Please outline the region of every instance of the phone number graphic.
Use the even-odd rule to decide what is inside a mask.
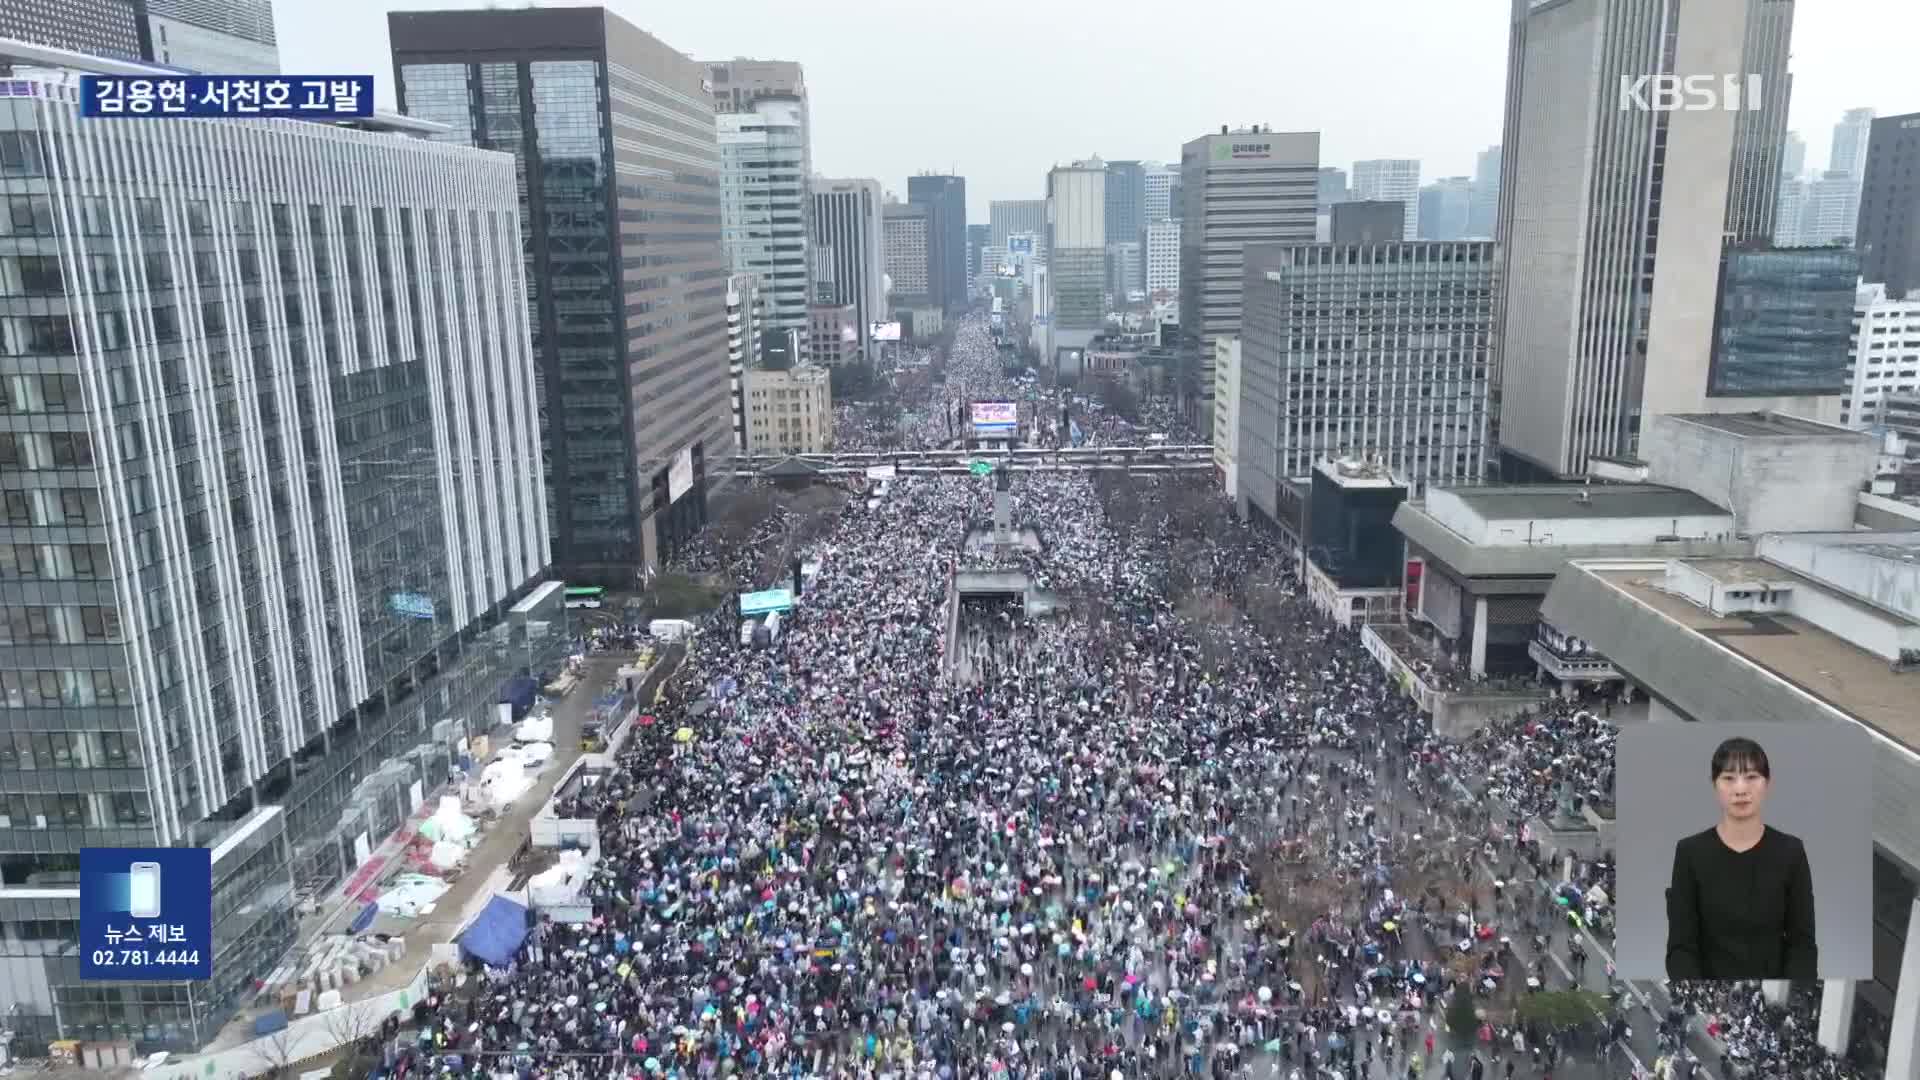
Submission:
[[[199,950],[98,949],[92,952],[91,963],[97,966],[128,967],[159,966],[190,966],[199,964]]]

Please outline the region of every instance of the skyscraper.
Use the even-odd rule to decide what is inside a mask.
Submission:
[[[1736,70],[1758,80],[1758,108],[1747,107],[1733,113],[1734,126],[1724,220],[1725,242],[1737,245],[1764,244],[1773,236],[1786,147],[1787,123],[1792,86],[1788,63],[1796,0],[1747,0],[1743,39],[1738,43],[1733,66],[1727,66],[1727,58],[1715,58],[1704,61],[1722,65],[1711,70]]]
[[[641,570],[656,568],[692,539],[705,520],[708,477],[733,453],[727,372],[726,265],[720,238],[720,155],[703,66],[600,7],[390,13],[389,25],[401,108],[454,129],[440,138],[512,152],[523,189],[527,271],[538,283],[533,324],[555,561],[566,578],[629,586]]]
[[[1047,347],[1042,350],[1042,363],[1053,363],[1056,349],[1083,349],[1102,328],[1106,311],[1104,301],[1107,279],[1105,166],[1098,158],[1053,168],[1047,176],[1049,270],[1047,282],[1053,297]]]
[[[1621,107],[1619,87],[1642,76],[1757,72],[1764,88],[1785,86],[1783,66],[1793,0],[1701,0],[1679,8],[1656,0],[1578,0],[1541,6],[1515,0],[1512,13],[1499,217],[1504,289],[1497,308],[1501,388],[1500,440],[1507,473],[1516,476],[1580,474],[1592,456],[1632,453],[1643,413],[1704,411],[1723,245],[1729,240],[1770,234],[1774,196],[1758,206],[1755,184],[1778,179],[1781,149],[1754,134],[1774,110],[1639,110]],[[1729,407],[1794,409],[1796,401],[1748,399]]]
[[[1181,236],[1180,295],[1181,368],[1178,391],[1188,423],[1201,432],[1213,430],[1211,406],[1215,383],[1213,368],[1216,338],[1240,334],[1243,247],[1253,242],[1311,243],[1315,236],[1320,137],[1318,132],[1277,133],[1257,127],[1204,135],[1183,145],[1180,181],[1184,208]]]
[[[61,1038],[137,1039],[147,1048],[196,1051],[245,1006],[297,938],[295,883],[323,895],[404,819],[410,791],[435,791],[450,778],[459,740],[491,729],[503,681],[565,661],[572,639],[558,584],[534,586],[549,562],[526,276],[511,157],[412,137],[422,126],[391,115],[349,125],[242,119],[81,119],[77,74],[12,75],[12,92],[31,106],[0,111],[8,157],[0,192],[21,208],[0,244],[6,306],[23,313],[0,362],[0,471],[6,475],[7,543],[0,545],[0,605],[9,626],[0,657],[0,856],[7,866],[8,1030],[20,1046]],[[84,845],[209,848],[213,871],[213,979],[194,983],[82,983],[72,960],[81,909],[72,853]]]
[[[757,96],[745,111],[719,114],[716,119],[721,162],[720,179],[723,243],[730,272],[755,274],[765,309],[763,329],[774,334],[797,330],[803,357],[808,347],[809,324],[808,307],[811,302],[810,223],[813,209],[805,166],[809,157],[804,105],[797,96],[770,93]]]
[[[1330,166],[1324,166],[1319,169],[1316,193],[1316,207],[1319,213],[1328,213],[1334,204],[1346,201],[1352,196],[1348,183],[1348,175],[1346,170]]]
[[[277,74],[280,68],[271,0],[145,0],[152,59],[162,64],[194,71],[219,74]]]
[[[137,61],[152,58],[146,0],[7,0],[0,4],[0,37],[103,57]]]
[[[885,270],[889,283],[888,305],[891,310],[928,306],[933,303],[930,288],[932,229],[930,208],[923,204],[894,202],[883,205],[883,253]]]
[[[1105,184],[1105,235],[1107,244],[1139,242],[1146,223],[1146,165],[1139,161],[1111,161],[1106,163],[1108,174]]]
[[[799,62],[778,60],[760,60],[741,57],[729,60],[703,62],[715,113],[748,112],[756,101],[768,96],[807,98],[803,67]]]
[[[1806,171],[1807,145],[1804,138],[1797,132],[1789,131],[1786,135],[1782,153],[1781,172],[1783,180],[1803,178]]]
[[[1855,241],[1860,253],[1865,281],[1885,284],[1890,296],[1903,299],[1910,291],[1920,290],[1920,189],[1914,182],[1920,171],[1920,112],[1874,119],[1864,168]]]
[[[1496,144],[1477,154],[1465,236],[1474,239],[1493,239],[1497,222],[1500,188],[1502,148]]]
[[[969,293],[966,272],[966,198],[964,177],[936,174],[922,174],[908,178],[908,202],[927,206],[929,211],[929,289],[933,304],[951,315],[965,308]]]
[[[1422,188],[1419,198],[1418,229],[1422,240],[1454,240],[1466,237],[1472,201],[1472,181],[1470,177],[1461,176],[1438,179]]]
[[[1145,163],[1142,183],[1143,197],[1143,221],[1148,224],[1170,219],[1173,215],[1171,200],[1172,189],[1177,181],[1177,169],[1162,163]]]
[[[970,281],[978,278],[984,272],[983,257],[989,233],[989,225],[985,223],[975,223],[967,225],[967,274]]]
[[[987,250],[992,258],[1002,260],[1006,258],[1008,236],[1020,234],[1031,234],[1043,238],[1046,230],[1046,199],[998,200],[989,203],[989,229]],[[1033,257],[1036,262],[1045,263],[1044,241],[1043,240],[1036,248]]]
[[[884,239],[884,194],[878,181],[870,179],[815,179],[813,183],[814,262],[816,282],[815,300],[855,308],[862,346],[871,359],[871,324],[887,320]]]
[[[1353,167],[1352,198],[1358,201],[1400,201],[1406,208],[1404,238],[1411,240],[1419,235],[1420,162],[1415,159],[1374,159],[1355,162]]]
[[[1833,129],[1827,171],[1842,173],[1858,178],[1864,175],[1876,112],[1873,108],[1854,108],[1846,111]]]

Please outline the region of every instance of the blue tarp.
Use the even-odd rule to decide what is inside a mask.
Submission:
[[[254,1034],[258,1036],[271,1034],[287,1028],[290,1022],[284,1011],[276,1009],[258,1017],[254,1023]]]
[[[370,901],[356,916],[349,928],[349,933],[359,933],[369,928],[378,916],[379,908],[377,901]]]
[[[531,677],[522,677],[507,681],[502,687],[500,693],[500,701],[511,705],[516,713],[529,709],[534,702],[538,687]]]
[[[520,948],[528,934],[528,913],[526,907],[506,897],[495,896],[470,926],[460,935],[459,944],[465,953],[478,958],[490,966],[506,967]]]

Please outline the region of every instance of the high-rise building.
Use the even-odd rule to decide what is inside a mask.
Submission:
[[[1781,181],[1773,236],[1777,245],[1787,247],[1804,247],[1853,244],[1859,223],[1862,186],[1860,178],[1846,173],[1829,171],[1814,180]]]
[[[1735,57],[1699,57],[1715,72],[1739,71],[1758,81],[1757,100],[1732,114],[1734,126],[1725,209],[1724,241],[1733,245],[1766,245],[1774,234],[1779,189],[1781,184],[1792,83],[1788,63],[1796,0],[1746,0],[1744,34]]]
[[[1465,236],[1471,239],[1494,239],[1499,201],[1502,147],[1495,145],[1477,154],[1475,174],[1472,181],[1468,219]]]
[[[1350,200],[1352,196],[1348,183],[1348,175],[1346,170],[1331,166],[1322,166],[1318,172],[1316,195],[1316,210],[1321,213],[1329,213],[1333,205]]]
[[[1240,492],[1272,520],[1281,521],[1280,492],[1289,479],[1307,475],[1323,461],[1352,458],[1380,465],[1415,492],[1431,484],[1476,483],[1485,477],[1489,443],[1490,331],[1494,277],[1493,243],[1486,241],[1414,242],[1396,240],[1372,244],[1251,245],[1246,249],[1238,471]],[[1418,334],[1382,333],[1384,327],[1419,327]]]
[[[808,308],[813,299],[810,243],[813,208],[806,165],[809,157],[804,104],[798,97],[771,93],[758,96],[745,111],[716,116],[721,165],[720,178],[722,240],[730,272],[755,274],[766,306],[765,329],[776,332],[799,330],[802,356],[808,347]]]
[[[1404,205],[1398,201],[1382,200],[1378,201],[1350,201],[1337,204],[1331,209],[1328,234],[1325,242],[1344,245],[1368,245],[1385,244],[1403,239],[1401,234],[1404,229]]]
[[[807,363],[779,370],[759,369],[746,373],[747,437],[750,453],[829,453],[833,444],[833,419],[830,371]]]
[[[1136,290],[1144,291],[1144,255],[1141,241],[1108,242],[1106,246],[1107,278],[1107,291],[1113,297],[1115,308],[1124,303],[1129,292]]]
[[[1172,190],[1178,179],[1177,170],[1163,163],[1151,162],[1144,164],[1143,189],[1143,217],[1146,224],[1167,220],[1173,217]]]
[[[1804,138],[1796,131],[1787,131],[1782,153],[1781,174],[1783,180],[1804,178],[1806,170],[1807,145]]]
[[[19,209],[0,244],[10,325],[0,365],[0,459],[9,536],[0,549],[0,704],[0,905],[6,927],[7,1028],[16,1048],[61,1039],[137,1040],[143,1049],[198,1050],[248,1003],[297,938],[295,887],[325,892],[403,821],[410,791],[435,790],[450,778],[459,740],[491,729],[502,683],[561,662],[572,645],[558,582],[537,586],[550,558],[528,303],[512,157],[410,137],[425,126],[391,115],[349,125],[242,119],[81,119],[79,75],[45,71],[10,77],[21,107],[0,112],[0,141],[10,148],[0,190]],[[213,979],[199,983],[82,983],[72,956],[81,910],[73,854],[84,845],[210,848],[213,873]]]
[[[135,61],[152,58],[146,0],[5,0],[0,3],[0,37],[101,57]]]
[[[152,60],[168,66],[213,74],[278,74],[280,67],[271,0],[145,0]]]
[[[1315,238],[1319,163],[1319,132],[1274,132],[1258,128],[1204,135],[1183,145],[1180,181],[1184,208],[1181,237],[1180,298],[1181,371],[1176,388],[1187,422],[1198,431],[1212,431],[1211,402],[1216,379],[1213,370],[1215,338],[1240,334],[1243,247],[1251,243],[1309,243]]]
[[[1096,158],[1053,168],[1047,178],[1049,241],[1048,286],[1053,295],[1047,347],[1041,351],[1042,363],[1051,363],[1057,349],[1083,349],[1103,327],[1106,308],[1105,164]]]
[[[755,365],[761,353],[761,323],[764,313],[755,278],[750,274],[731,274],[728,279],[726,305],[728,328],[729,388],[736,451],[746,450],[746,431],[744,381],[746,372]]]
[[[967,225],[967,276],[970,285],[986,272],[984,254],[989,234],[989,225],[981,223]]]
[[[1920,111],[1903,115],[1877,118],[1873,122],[1860,195],[1856,241],[1862,259],[1862,273],[1868,282],[1885,283],[1891,296],[1900,297],[1920,288],[1920,187],[1914,179],[1920,175]]]
[[[922,307],[931,303],[930,284],[931,212],[924,204],[890,202],[883,205],[883,259],[889,286],[888,306],[891,310]]]
[[[989,203],[989,226],[988,249],[1004,254],[1007,250],[1007,238],[1013,234],[1029,233],[1044,236],[1046,229],[1046,199],[998,200]],[[1034,254],[1044,263],[1044,253],[1037,250]]]
[[[1779,178],[1780,147],[1754,134],[1784,104],[1768,91],[1788,84],[1782,71],[1793,0],[1701,0],[1681,8],[1655,0],[1576,0],[1539,6],[1516,0],[1512,12],[1499,216],[1504,291],[1496,308],[1501,364],[1499,434],[1505,470],[1514,477],[1583,474],[1591,456],[1633,454],[1642,414],[1707,411],[1707,379],[1722,253],[1729,239],[1763,239],[1772,232],[1773,195],[1763,212],[1754,202],[1755,184]],[[1751,72],[1761,76],[1767,107],[1759,110],[1640,110],[1620,107],[1620,87],[1642,77],[1707,73]],[[1791,400],[1727,399],[1742,409],[1793,408]]]
[[[812,365],[829,369],[859,360],[861,356],[861,331],[856,307],[851,304],[816,303],[809,308],[809,354]]]
[[[1875,119],[1875,110],[1871,108],[1854,108],[1846,111],[1833,129],[1827,171],[1841,173],[1858,178],[1864,176]]]
[[[727,372],[726,265],[720,237],[720,160],[704,67],[601,7],[391,13],[389,23],[401,107],[413,115],[447,124],[453,130],[436,138],[512,152],[524,203],[527,273],[540,285],[532,302],[544,458],[547,463],[555,562],[566,579],[624,586],[670,559],[705,524],[707,480],[733,452]]]
[[[1842,407],[1841,422],[1860,427],[1874,420],[1876,403],[1886,395],[1920,393],[1920,295],[1904,299],[1892,296],[1882,283],[1861,284],[1856,291],[1853,328],[1848,358],[1848,396]]]
[[[1111,161],[1106,163],[1108,173],[1105,183],[1105,235],[1107,244],[1137,242],[1147,222],[1145,184],[1147,164],[1139,161]]]
[[[1471,210],[1473,181],[1470,177],[1460,176],[1439,179],[1423,187],[1420,193],[1418,213],[1418,226],[1421,240],[1452,240],[1466,238]]]
[[[1707,380],[1706,396],[1723,399],[1778,398],[1810,399],[1797,411],[1803,418],[1837,422],[1846,385],[1846,372],[1860,264],[1858,253],[1842,247],[1784,248],[1729,248],[1723,253],[1718,308]]]
[[[1353,166],[1352,198],[1357,201],[1378,201],[1389,200],[1401,202],[1405,208],[1404,239],[1416,239],[1419,234],[1419,200],[1421,167],[1418,159],[1375,159],[1355,162]]]
[[[966,266],[966,198],[964,177],[936,174],[923,174],[908,177],[908,202],[928,206],[929,294],[933,304],[949,314],[965,309],[968,302]]]
[[[761,60],[742,57],[729,60],[702,62],[715,114],[750,112],[755,102],[769,96],[807,100],[803,65],[795,61]]]
[[[885,321],[888,313],[885,281],[886,267],[884,248],[884,194],[879,183],[871,179],[814,179],[813,184],[813,263],[815,279],[814,301],[854,306],[863,354],[871,357],[871,324]]]
[[[1145,230],[1145,249],[1143,254],[1145,286],[1150,298],[1163,293],[1176,293],[1180,290],[1181,221],[1161,220],[1149,224]]]

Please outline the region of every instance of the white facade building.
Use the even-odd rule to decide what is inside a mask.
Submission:
[[[1858,290],[1855,312],[1855,334],[1849,354],[1849,393],[1842,406],[1841,422],[1859,428],[1875,423],[1875,406],[1885,395],[1920,393],[1920,294],[1903,299],[1888,298],[1884,284],[1864,284]]]
[[[1172,217],[1171,194],[1173,185],[1178,181],[1179,168],[1162,163],[1143,163],[1144,175],[1144,217],[1149,226],[1156,222],[1167,220]]]
[[[825,453],[833,448],[833,418],[829,370],[806,363],[786,370],[750,370],[746,376],[747,442],[751,453]]]
[[[1146,245],[1144,256],[1146,289],[1150,298],[1161,292],[1178,293],[1180,286],[1180,250],[1181,222],[1177,220],[1164,220],[1149,223],[1146,229]]]
[[[1214,342],[1214,427],[1211,440],[1216,477],[1229,499],[1238,499],[1237,471],[1239,449],[1241,345],[1239,337],[1220,337]]]
[[[1391,200],[1403,202],[1406,208],[1404,239],[1411,240],[1418,238],[1421,162],[1416,159],[1375,159],[1355,162],[1352,171],[1353,201],[1370,201]]]
[[[145,0],[154,61],[164,65],[207,74],[279,74],[280,68],[271,0]]]
[[[766,329],[775,331],[798,330],[801,355],[806,355],[811,281],[810,243],[813,208],[809,192],[809,154],[805,104],[799,97],[772,95],[754,100],[751,111],[716,115],[721,164],[722,238],[730,272],[756,275],[766,307]]]

